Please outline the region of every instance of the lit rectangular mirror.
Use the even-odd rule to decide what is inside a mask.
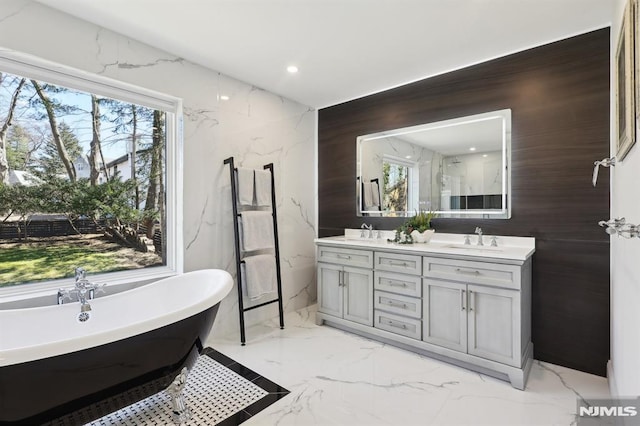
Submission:
[[[413,215],[420,210],[437,212],[438,217],[459,218],[509,218],[511,208],[510,169],[511,109],[506,109],[360,136],[357,139],[357,216],[405,217]]]

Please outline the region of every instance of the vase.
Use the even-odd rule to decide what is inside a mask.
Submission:
[[[419,243],[428,243],[429,241],[432,237],[435,232],[435,230],[431,229],[427,229],[429,230],[426,230],[421,233],[416,230],[412,231],[410,235],[413,239],[414,242]]]

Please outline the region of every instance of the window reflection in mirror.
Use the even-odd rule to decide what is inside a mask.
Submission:
[[[357,138],[358,162],[357,193],[358,215],[391,217],[412,215],[421,210],[434,211],[441,217],[510,218],[510,184],[509,173],[511,126],[511,111],[507,109],[361,136]]]
[[[401,160],[390,157],[385,157],[382,164],[383,178],[383,186],[382,211],[392,214],[396,212],[403,212],[408,210],[410,204],[409,199],[409,177],[412,171],[413,166]]]

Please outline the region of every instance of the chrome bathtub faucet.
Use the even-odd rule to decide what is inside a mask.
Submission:
[[[91,306],[88,301],[94,299],[97,292],[103,292],[106,284],[98,285],[100,284],[91,283],[86,277],[86,270],[82,268],[75,268],[75,287],[72,289],[59,289],[57,293],[57,304],[63,304],[66,299],[72,300],[74,295],[81,305],[81,313],[91,311]]]

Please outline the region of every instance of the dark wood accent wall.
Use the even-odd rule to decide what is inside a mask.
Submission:
[[[436,231],[467,234],[480,225],[486,234],[536,237],[533,273],[533,340],[536,359],[604,376],[609,355],[609,237],[596,223],[609,217],[609,173],[602,171],[596,189],[590,184],[594,161],[609,156],[609,31],[609,27],[431,78],[320,110],[318,127],[319,221],[319,236],[339,235],[345,228],[359,227],[362,222],[373,223],[377,229],[393,229],[401,223],[402,219],[363,217],[356,216],[356,137],[364,134],[507,108],[512,109],[512,218],[508,220],[434,219]]]

